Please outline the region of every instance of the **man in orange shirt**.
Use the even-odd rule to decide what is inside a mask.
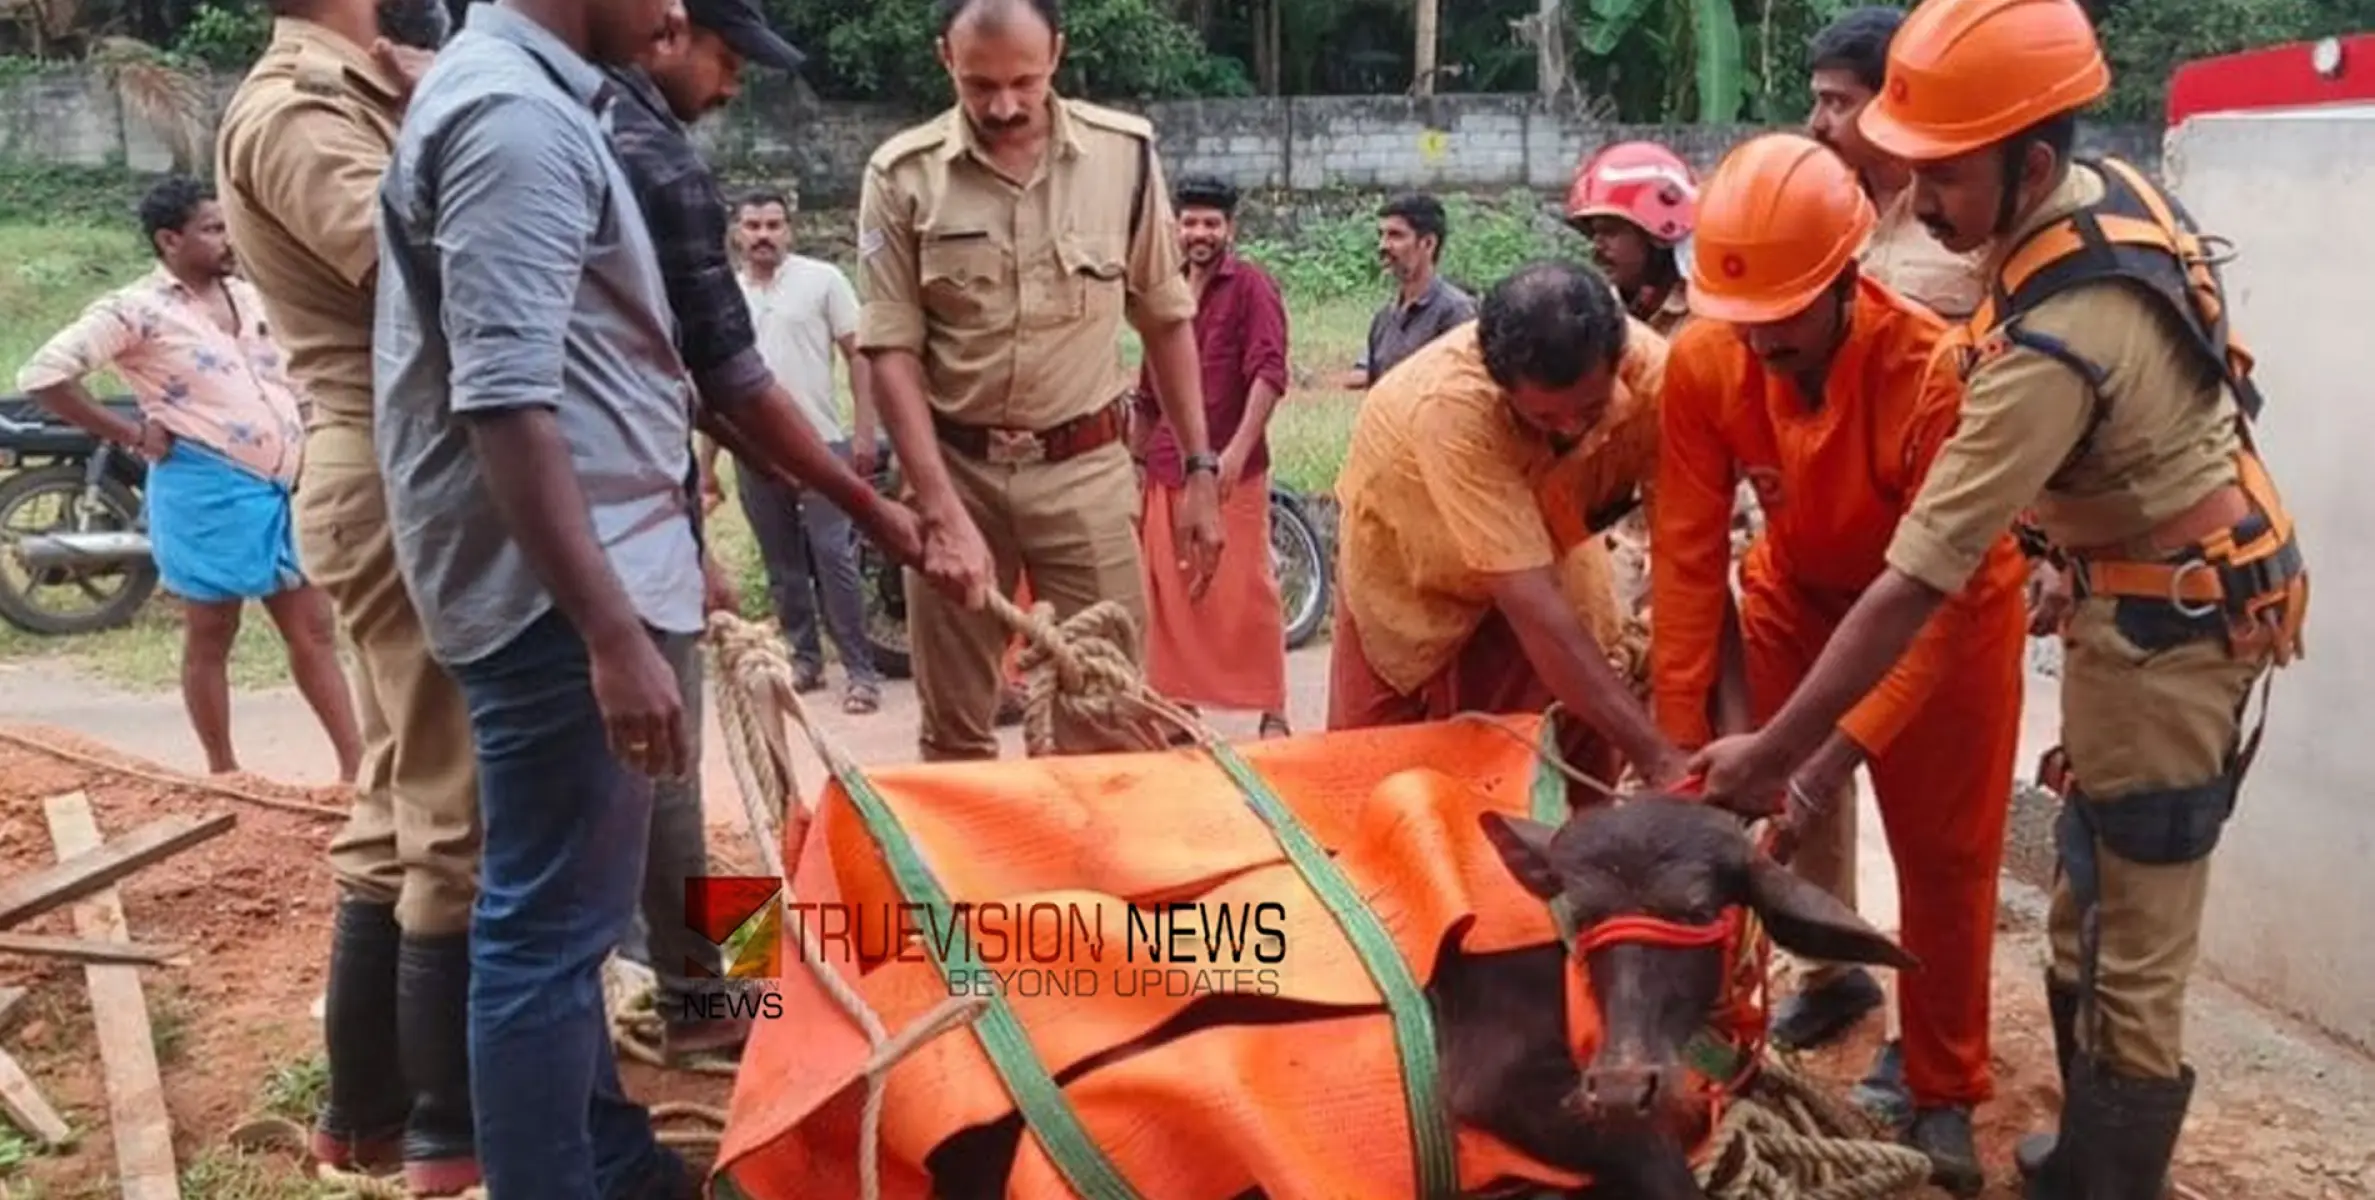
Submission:
[[[1346,729],[1446,719],[1462,711],[1541,711],[1554,699],[1589,729],[1569,729],[1563,739],[1571,758],[1603,739],[1655,784],[1680,778],[1681,755],[1605,661],[1620,628],[1605,550],[1587,518],[1646,484],[1656,462],[1656,379],[1665,351],[1662,338],[1622,313],[1606,279],[1581,263],[1539,262],[1520,268],[1488,293],[1477,320],[1448,331],[1375,384],[1360,410],[1337,491],[1341,507],[1340,585],[1331,664],[1329,729]],[[1613,765],[1578,764],[1608,777]]]
[[[1877,216],[1848,164],[1813,140],[1793,133],[1763,135],[1736,148],[1717,169],[1702,198],[1690,267],[1693,322],[1675,338],[1663,380],[1661,457],[1654,512],[1652,702],[1665,733],[1688,746],[1707,743],[1728,597],[1729,533],[1737,480],[1750,480],[1767,521],[1743,564],[1738,611],[1751,706],[1761,724],[1786,700],[1861,593],[1885,570],[1884,552],[1934,453],[1954,428],[1961,400],[1952,372],[1927,370],[1945,326],[1932,312],[1864,276],[1854,261]],[[1787,829],[1852,796],[1852,772],[1868,762],[1898,873],[1904,944],[1922,966],[1900,976],[1903,1016],[1902,1074],[1912,1101],[1907,1141],[1932,1156],[1939,1185],[1974,1196],[1982,1182],[1972,1143],[1971,1108],[1990,1097],[1988,1025],[1996,888],[2020,725],[2025,627],[2025,565],[2012,539],[2000,537],[1979,574],[1924,632],[1921,647],[1837,724],[1824,749],[1789,781]],[[1818,986],[1833,989],[1878,985],[1858,971]],[[1889,1047],[1874,1079],[1893,1083],[1898,1048]]]

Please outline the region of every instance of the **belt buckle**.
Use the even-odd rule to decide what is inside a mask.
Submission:
[[[1031,431],[993,428],[988,431],[986,459],[991,463],[998,465],[1019,465],[1039,462],[1046,457],[1046,445],[1039,435]]]
[[[2183,598],[2183,585],[2193,572],[2210,569],[2210,564],[2205,559],[2195,558],[2183,563],[2173,571],[2168,588],[2168,602],[2178,615],[2188,620],[2198,620],[2220,611],[2220,604],[2196,604]]]

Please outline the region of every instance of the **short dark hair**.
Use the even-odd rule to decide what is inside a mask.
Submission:
[[[1546,259],[1526,263],[1498,282],[1484,297],[1478,314],[1478,337],[1485,366],[1492,379],[1504,389],[1530,383],[1547,389],[1568,387],[1596,368],[1613,367],[1624,351],[1628,327],[1610,282],[1590,265],[1570,260]]]
[[[1431,195],[1413,192],[1394,196],[1378,209],[1378,218],[1401,218],[1419,236],[1432,236],[1437,240],[1433,256],[1439,260],[1448,238],[1448,225],[1446,212],[1440,201]]]
[[[139,202],[137,213],[152,253],[161,253],[156,237],[163,232],[182,232],[188,227],[200,207],[215,198],[211,189],[194,178],[181,175],[171,175],[152,186]]]
[[[1877,93],[1884,84],[1888,48],[1907,15],[1902,9],[1881,5],[1853,8],[1831,21],[1809,40],[1808,71],[1839,70],[1850,72],[1865,89]]]
[[[1183,176],[1174,188],[1174,208],[1196,207],[1217,209],[1226,216],[1233,218],[1240,199],[1239,190],[1232,184],[1216,176],[1205,174]]]
[[[938,35],[945,37],[958,19],[977,4],[986,2],[996,4],[1024,4],[1045,22],[1051,30],[1060,33],[1062,29],[1061,0],[938,0]]]
[[[750,209],[773,205],[781,206],[787,218],[796,210],[785,192],[773,189],[759,188],[745,191],[735,199],[731,211],[736,217]]]

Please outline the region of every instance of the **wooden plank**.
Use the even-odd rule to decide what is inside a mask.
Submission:
[[[183,947],[92,941],[68,937],[0,932],[0,953],[63,958],[75,961],[145,965],[187,965],[187,960],[180,957]]]
[[[16,1126],[48,1145],[63,1145],[72,1133],[66,1123],[40,1092],[32,1080],[5,1050],[0,1050],[0,1108]]]
[[[207,817],[175,816],[161,818],[103,845],[96,844],[55,864],[0,885],[0,929],[13,926],[37,914],[92,893],[152,863],[230,830],[237,820],[233,814],[225,813]]]
[[[120,1192],[126,1200],[179,1200],[178,1174],[171,1141],[171,1130],[139,968],[126,965],[93,963],[84,968],[104,1072]],[[101,838],[83,793],[47,797],[44,805],[56,853],[62,861],[100,847]],[[74,906],[71,914],[77,934],[86,939],[121,942],[131,940],[120,900],[111,885]]]

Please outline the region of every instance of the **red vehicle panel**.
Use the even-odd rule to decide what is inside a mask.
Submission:
[[[2172,75],[2167,100],[2167,124],[2173,128],[2190,117],[2219,112],[2290,109],[2375,103],[2375,32],[2307,42],[2298,42],[2197,60],[2179,67]]]

